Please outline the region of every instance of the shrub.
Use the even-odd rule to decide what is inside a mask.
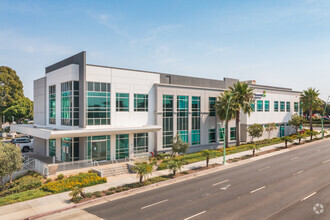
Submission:
[[[188,171],[185,171],[181,172],[181,174],[189,174],[189,172]]]
[[[42,185],[40,176],[35,177],[28,175],[15,180],[11,185],[10,188],[1,192],[0,193],[0,197],[9,195],[15,193],[23,192],[29,190],[38,188]]]
[[[65,177],[64,176],[63,174],[59,174],[57,177],[57,180],[61,180]]]
[[[90,198],[94,195],[91,193],[85,193],[85,197]]]
[[[48,179],[44,182],[47,183],[51,182],[51,179],[50,178],[46,178]]]
[[[72,190],[75,186],[81,187],[85,187],[99,184],[107,182],[106,178],[103,178],[99,177],[96,173],[84,173],[69,177],[68,178],[48,183],[42,186],[41,189],[51,192],[56,193]]]
[[[38,189],[32,189],[34,190],[29,190],[27,191],[14,194],[4,197],[0,198],[0,206],[24,201],[42,197],[47,195],[51,193]]]
[[[87,173],[91,173],[95,172],[91,169],[87,171],[89,172]]]
[[[102,197],[102,193],[99,191],[97,191],[93,193],[97,198]]]
[[[167,169],[167,164],[166,163],[162,163],[159,165],[158,166],[157,170],[163,170]]]

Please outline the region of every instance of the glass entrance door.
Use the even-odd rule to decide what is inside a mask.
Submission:
[[[98,142],[92,142],[92,159],[98,161],[106,160],[107,158],[106,159],[107,152],[106,145],[106,141],[102,141]]]
[[[284,126],[280,126],[280,137],[286,136],[285,135],[285,127]]]

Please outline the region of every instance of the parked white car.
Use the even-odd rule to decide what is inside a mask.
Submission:
[[[24,137],[22,138],[15,138],[11,140],[11,143],[15,144],[16,146],[20,147],[21,151],[24,152],[29,152],[32,148],[33,150],[33,139],[27,138],[28,137]]]

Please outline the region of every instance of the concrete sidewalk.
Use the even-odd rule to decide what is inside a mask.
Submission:
[[[68,200],[70,199],[69,194],[71,192],[65,192],[40,198],[22,202],[4,206],[0,208],[0,219],[22,219],[39,214],[59,209],[68,207],[73,204]],[[92,192],[106,190],[111,187],[115,187],[130,183],[138,182],[137,174],[126,174],[107,178],[107,183],[93,186],[85,188],[85,192]],[[206,160],[186,165],[181,169],[184,171],[201,167],[206,166]],[[246,151],[237,153],[226,156],[226,160],[241,157],[247,155],[251,155],[253,151]],[[282,143],[273,145],[261,148],[258,152],[262,152],[284,146],[284,143]],[[160,171],[155,171],[148,177],[155,177],[169,174],[171,172],[168,170],[162,170]],[[209,164],[219,164],[223,162],[223,157],[219,158],[215,158],[210,160]]]

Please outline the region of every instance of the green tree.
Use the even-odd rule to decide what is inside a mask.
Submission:
[[[23,85],[20,79],[14,70],[6,66],[0,66],[0,116],[2,121],[2,116],[5,115],[7,120],[11,121],[11,116],[20,119],[24,118],[31,119],[33,118],[33,106],[32,101],[25,97],[23,91]],[[15,105],[17,107],[11,107]]]
[[[310,140],[312,140],[314,136],[315,138],[319,133],[316,131],[310,131],[312,130],[308,131],[307,130],[306,135],[310,136]]]
[[[209,164],[209,160],[211,156],[212,158],[215,154],[213,150],[212,150],[205,149],[201,151],[201,155],[205,157],[206,159],[206,166],[207,168]]]
[[[309,112],[310,130],[313,131],[312,118],[313,112],[314,110],[318,110],[322,105],[322,101],[319,98],[319,90],[317,90],[314,88],[309,88],[306,90],[304,90],[300,97],[300,102],[302,103],[301,107]]]
[[[235,103],[231,102],[231,98],[232,94],[227,90],[223,91],[225,92],[220,93],[220,95],[215,105],[216,111],[220,121],[225,121],[225,143],[227,148],[228,146],[228,136],[229,138],[228,131],[228,122],[233,119],[235,118],[237,108]],[[228,115],[227,119],[226,121],[227,107],[228,109]],[[229,104],[229,108],[228,108],[228,104]]]
[[[281,139],[284,140],[285,144],[285,148],[287,148],[288,144],[288,142],[293,143],[294,142],[293,138],[289,137],[290,136],[286,136]]]
[[[22,157],[20,148],[13,144],[0,142],[0,173],[1,183],[2,187],[6,182],[5,177],[8,175],[10,178],[10,184],[12,181],[12,177],[13,173],[18,171],[22,169],[23,165]]]
[[[183,165],[183,163],[181,161],[172,159],[168,161],[167,164],[167,168],[170,169],[173,173],[173,175],[175,175],[177,171],[181,171],[181,169]]]
[[[295,127],[296,131],[297,134],[299,127],[300,129],[300,125],[301,127],[305,121],[305,119],[297,114],[294,114],[288,122],[288,124],[294,127]]]
[[[147,179],[148,175],[152,174],[153,169],[153,165],[151,164],[149,164],[145,162],[138,162],[140,163],[135,163],[134,168],[133,166],[133,170],[137,173],[137,177],[139,178],[139,182],[142,183],[143,181],[143,179]]]
[[[270,133],[277,128],[275,123],[268,123],[266,126],[265,130],[268,132],[268,137],[270,140]]]
[[[251,137],[251,143],[253,143],[253,139],[256,138],[258,138],[262,136],[263,132],[263,126],[259,124],[255,124],[257,123],[253,124],[250,126],[249,126],[247,130],[249,134]]]
[[[249,114],[252,112],[252,108],[251,104],[253,100],[253,88],[249,88],[248,84],[245,82],[238,82],[233,84],[233,87],[229,87],[230,92],[233,94],[233,105],[236,107],[235,110],[236,117],[235,115],[236,121],[236,146],[240,146],[240,115],[241,111],[245,114],[251,115]]]
[[[255,152],[261,149],[260,148],[258,145],[253,144],[249,144],[248,146],[251,151],[252,149],[252,155],[255,156]]]
[[[175,157],[176,154],[185,154],[187,152],[189,145],[188,143],[182,141],[181,137],[178,134],[177,136],[173,138],[172,144],[171,155],[172,158]]]
[[[305,136],[304,135],[300,135],[300,134],[296,136],[297,140],[298,138],[299,144],[301,144],[301,139],[305,138]]]

